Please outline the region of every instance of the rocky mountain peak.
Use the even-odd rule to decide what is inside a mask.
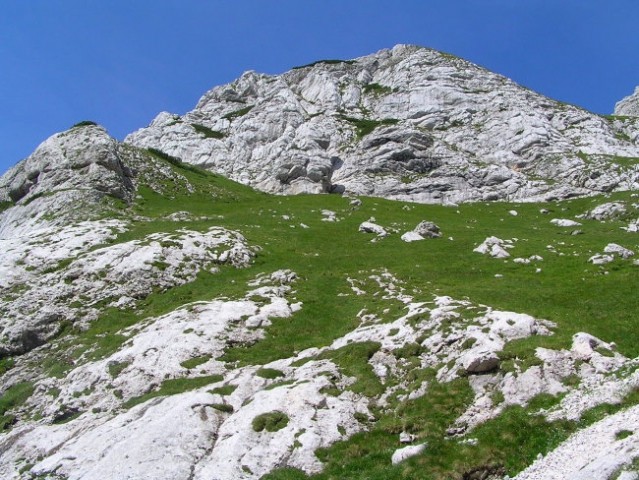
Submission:
[[[467,61],[435,50],[408,45],[401,45],[353,60],[323,60],[275,76],[248,72],[230,84],[213,88],[201,98],[194,110],[183,116],[162,113],[148,126],[128,136],[125,141],[142,148],[152,147],[257,188],[271,193],[330,192],[349,192],[432,203],[480,200],[560,198],[635,185],[636,170],[610,167],[613,156],[630,157],[638,156],[635,125],[622,124],[544,97]]]

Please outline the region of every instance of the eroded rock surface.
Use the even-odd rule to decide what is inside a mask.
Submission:
[[[615,166],[612,156],[639,157],[633,125],[606,119],[575,107],[555,102],[464,60],[416,46],[400,45],[347,62],[320,62],[275,76],[247,72],[233,83],[213,88],[201,98],[194,110],[182,116],[161,112],[149,126],[127,136],[126,141],[137,146],[154,148],[266,191],[278,193],[347,192],[422,202],[439,203],[475,200],[563,198],[591,192],[635,188],[638,176],[636,167]]]

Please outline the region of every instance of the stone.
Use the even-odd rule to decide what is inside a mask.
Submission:
[[[597,254],[592,256],[587,260],[591,263],[595,265],[603,265],[614,261],[614,257],[613,255],[605,254]]]
[[[626,212],[626,208],[624,204],[619,202],[610,202],[599,205],[593,209],[585,213],[583,216],[585,218],[602,221],[614,218],[620,216]]]
[[[461,363],[466,372],[473,374],[489,372],[495,369],[499,366],[499,358],[496,352],[480,348],[473,348],[462,357]]]
[[[561,227],[572,227],[581,226],[582,224],[576,221],[568,219],[553,219],[549,222],[555,225]]]
[[[399,442],[403,444],[408,444],[413,442],[416,438],[417,437],[413,434],[404,431],[400,433],[399,438]]]
[[[376,235],[379,237],[385,237],[389,235],[387,231],[382,227],[370,221],[366,221],[361,223],[359,227],[359,231],[365,233],[371,233]]]
[[[405,242],[409,242],[408,243],[416,241],[424,240],[424,237],[413,231],[403,233],[400,238]]]
[[[423,237],[424,238],[436,238],[441,237],[441,232],[439,227],[435,223],[428,221],[422,221],[415,227],[414,232]]]
[[[500,259],[507,258],[511,255],[505,248],[512,248],[512,245],[508,244],[503,240],[496,237],[492,236],[487,238],[480,245],[473,250],[473,252],[490,255],[491,257]]]
[[[633,251],[625,248],[617,244],[611,243],[604,248],[604,253],[617,255],[623,259],[627,259],[635,255]]]
[[[395,450],[391,458],[392,465],[396,465],[402,462],[407,459],[420,454],[424,452],[428,444],[420,444],[418,445],[408,446]]]

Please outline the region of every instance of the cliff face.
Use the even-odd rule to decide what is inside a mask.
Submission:
[[[201,98],[194,110],[183,116],[161,113],[149,126],[130,135],[125,141],[138,146],[153,147],[267,192],[284,193],[342,191],[424,202],[451,202],[493,199],[523,200],[562,197],[634,186],[637,178],[636,169],[618,169],[611,160],[612,156],[637,157],[639,149],[621,125],[583,110],[551,100],[462,59],[425,48],[401,45],[350,61],[323,61],[275,76],[247,72],[235,82],[212,89]]]

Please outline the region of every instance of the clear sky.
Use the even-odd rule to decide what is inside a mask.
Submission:
[[[639,0],[411,0],[85,0],[0,0],[0,173],[31,153],[43,139],[82,120],[93,120],[105,126],[116,139],[147,124],[162,110],[182,114],[192,109],[201,95],[214,86],[232,81],[247,69],[274,74],[321,59],[345,59],[365,55],[403,42],[431,47],[461,56],[553,98],[578,105],[598,113],[611,113],[615,102],[632,92],[639,83]]]

